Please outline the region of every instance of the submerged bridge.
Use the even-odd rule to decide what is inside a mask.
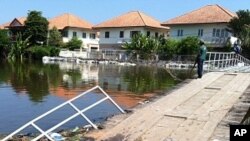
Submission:
[[[240,108],[243,106],[245,110],[233,124],[240,124],[249,107],[249,103],[241,102],[243,96],[247,89],[250,89],[250,72],[250,61],[239,54],[215,52],[208,52],[207,60],[204,64],[205,70],[209,72],[204,75],[202,79],[194,79],[169,93],[161,98],[134,110],[134,112],[130,115],[119,119],[115,118],[110,120],[106,125],[106,129],[89,134],[90,137],[95,137],[95,139],[108,141],[117,140],[140,141],[149,141],[153,140],[162,141],[208,141],[221,140],[219,141],[229,140],[229,125],[231,122],[227,121],[230,114],[234,109],[235,105],[240,104]]]
[[[236,73],[214,72],[209,73],[206,73],[202,79],[195,79],[181,87],[173,91],[159,99],[145,105],[141,108],[135,109],[134,112],[130,115],[121,119],[110,120],[107,124],[105,129],[93,132],[88,136],[94,137],[98,140],[112,141],[117,140],[140,141],[216,141],[224,141],[229,140],[229,126],[230,122],[225,122],[228,115],[234,105],[240,102],[240,98],[246,90],[250,84],[250,73]],[[246,110],[234,124],[239,124],[244,117],[249,107],[249,103],[245,105]]]

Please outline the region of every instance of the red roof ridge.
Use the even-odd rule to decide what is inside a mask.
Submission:
[[[217,6],[230,16],[233,17],[237,16],[236,15],[232,15],[234,14],[230,12],[226,9],[217,4],[215,5]]]
[[[147,26],[146,22],[145,21],[143,17],[142,19],[142,16],[140,12],[141,11],[137,11],[137,12],[139,15],[141,19],[145,26]]]

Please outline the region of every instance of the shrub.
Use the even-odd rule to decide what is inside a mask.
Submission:
[[[64,44],[62,44],[62,41],[63,43],[61,34],[56,27],[53,27],[50,31],[49,41],[49,45],[52,46],[60,47]]]
[[[35,59],[42,59],[42,57],[47,56],[58,56],[60,51],[60,49],[55,47],[47,46],[34,46],[30,48],[29,47],[28,51],[32,58]]]
[[[55,47],[49,47],[50,56],[59,56],[60,49]]]
[[[10,49],[9,47],[11,42],[10,43],[10,38],[8,36],[8,31],[6,30],[0,30],[0,59],[3,58],[7,58],[7,55]]]
[[[172,39],[168,39],[164,42],[166,43],[162,46],[161,56],[164,57],[166,57],[168,59],[172,58],[175,53],[176,55],[178,47],[180,42],[177,40]]]
[[[78,39],[75,37],[74,37],[67,43],[66,43],[65,47],[69,49],[70,50],[78,49],[81,48],[82,44],[82,41]]]
[[[192,55],[197,54],[197,53],[199,49],[199,39],[197,37],[193,37],[189,36],[191,37],[187,37],[181,40],[178,46],[178,51],[177,49],[178,54],[183,55]]]

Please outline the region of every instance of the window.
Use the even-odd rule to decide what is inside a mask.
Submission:
[[[199,29],[198,32],[198,37],[202,37],[203,35],[203,29]]]
[[[177,36],[180,37],[178,36],[183,36],[183,31],[184,30],[180,29],[177,31]]]
[[[158,38],[158,32],[155,32],[155,37]]]
[[[63,37],[68,37],[68,31],[63,31],[62,33]]]
[[[221,37],[225,37],[225,29],[222,29],[221,32]]]
[[[139,34],[141,32],[139,31],[132,31],[131,30],[130,35],[131,38]]]
[[[120,36],[118,37],[123,38],[124,38],[124,31],[120,31]]]
[[[147,31],[147,37],[150,37],[150,31]]]
[[[90,33],[90,39],[95,39],[96,38],[96,34],[94,33]]]
[[[77,32],[73,32],[73,37],[77,37]]]
[[[216,35],[216,29],[214,27],[213,32],[213,37],[217,36]]]
[[[228,37],[229,36],[229,32],[227,31],[225,31],[225,37]]]
[[[107,30],[105,33],[105,38],[109,38],[110,36],[109,32]]]
[[[216,29],[216,37],[220,37],[220,29]]]
[[[82,34],[82,38],[86,38],[86,33],[84,31]]]

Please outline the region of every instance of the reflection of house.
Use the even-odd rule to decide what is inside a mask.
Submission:
[[[97,33],[96,31],[92,30],[92,24],[74,15],[70,14],[65,14],[49,19],[49,29],[51,29],[55,27],[62,33],[63,41],[63,42],[67,42],[73,38],[73,37],[77,37],[79,39],[83,41],[83,46],[86,50],[90,51],[91,50],[98,50],[99,48]],[[24,23],[26,19],[26,17],[22,17],[24,18],[16,18],[11,22],[0,25],[1,30],[2,29],[8,29],[11,31],[10,33],[14,38],[17,32],[22,32],[24,29]]]
[[[231,35],[232,34],[228,32],[227,27],[228,23],[232,18],[236,16],[236,14],[229,11],[218,5],[208,5],[201,8],[172,19],[162,23],[162,25],[171,27],[170,34],[170,36],[177,39],[189,36],[197,36],[202,39],[208,44],[211,44],[211,46],[224,46],[226,41]]]
[[[100,32],[100,49],[121,49],[121,47],[125,42],[129,42],[130,41],[132,36],[136,34],[141,33],[145,35],[158,37],[158,36],[162,35],[166,36],[168,33],[168,28],[160,25],[160,22],[145,14],[141,12],[136,11],[132,11],[122,15],[106,21],[95,26],[92,28],[99,30]]]
[[[63,79],[63,81],[69,83],[67,84],[71,84],[73,83],[81,85],[82,82],[93,82],[98,83],[99,77],[99,67],[95,65],[77,65],[73,63],[61,62],[59,64],[60,69],[63,70],[78,70],[81,76],[81,79],[80,77],[79,82],[72,82],[71,76],[72,77],[74,77],[67,74],[64,74]]]
[[[74,15],[70,14],[64,14],[53,18],[49,20],[50,25],[50,28],[57,27],[58,30],[61,31],[63,38],[63,42],[67,42],[74,37],[76,37],[81,40],[83,41],[83,47],[89,50],[90,52],[91,48],[93,50],[99,49],[97,34],[93,29],[92,31],[92,24]]]
[[[83,82],[84,81],[94,81],[98,82],[99,77],[98,73],[99,75],[99,67],[94,65],[81,65],[80,72],[81,70],[82,78],[81,76]]]

